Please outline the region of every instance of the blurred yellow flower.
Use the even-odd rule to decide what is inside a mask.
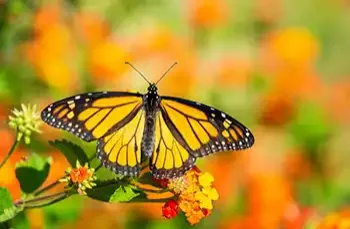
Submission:
[[[289,64],[296,65],[300,65],[304,66],[310,64],[314,60],[318,53],[319,49],[319,44],[317,39],[308,29],[300,27],[288,27],[290,28],[285,28],[278,31],[272,35],[270,42],[272,50],[277,57],[283,61]]]
[[[321,222],[316,228],[319,229],[346,229],[350,228],[350,209],[348,208],[342,210],[341,211],[332,213],[325,217]]]

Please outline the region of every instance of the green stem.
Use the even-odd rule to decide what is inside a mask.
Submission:
[[[41,189],[34,193],[34,196],[37,196],[56,186],[56,185],[60,184],[59,180],[56,181]],[[65,178],[63,177],[59,179]]]
[[[20,142],[21,141],[16,140],[13,144],[10,150],[6,156],[3,160],[0,165],[0,170],[3,166],[14,152],[15,150],[18,146]]]
[[[66,190],[64,191],[50,195],[39,197],[33,199],[27,200],[21,200],[15,203],[15,205],[19,206],[23,205],[23,206],[25,209],[36,208],[47,206],[58,202],[72,195],[71,190]]]

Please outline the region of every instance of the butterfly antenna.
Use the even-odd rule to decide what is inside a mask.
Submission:
[[[144,79],[150,84],[151,84],[143,74],[138,70],[129,62],[126,62],[124,63],[132,67],[135,71],[139,73],[140,76]]]
[[[179,63],[177,62],[175,62],[163,75],[155,84],[156,85],[162,80],[173,67],[177,64]]]

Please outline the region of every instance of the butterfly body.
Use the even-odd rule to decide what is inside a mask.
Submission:
[[[193,167],[197,158],[223,151],[240,150],[251,147],[254,143],[254,138],[251,132],[241,123],[225,113],[212,107],[189,100],[174,97],[158,95],[156,85],[151,83],[146,94],[123,92],[96,92],[77,95],[63,99],[47,106],[42,112],[41,117],[45,122],[54,127],[69,131],[85,141],[97,141],[97,156],[105,167],[118,174],[132,176],[137,176],[140,172],[140,165],[143,160],[149,160],[150,168],[154,177],[161,178],[170,178],[182,176],[185,172]]]
[[[151,84],[148,89],[148,93],[143,96],[143,108],[145,112],[145,124],[143,136],[142,141],[142,146],[141,151],[142,155],[146,156],[147,157],[151,157],[154,150],[155,135],[156,121],[156,116],[159,111],[160,97],[157,92],[157,87],[153,84]]]

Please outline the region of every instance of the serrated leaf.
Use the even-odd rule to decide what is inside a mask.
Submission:
[[[131,200],[139,195],[139,193],[134,192],[132,188],[129,186],[121,186],[119,187],[118,187],[110,198],[109,201],[111,203],[127,202],[131,201]]]
[[[11,207],[6,209],[0,214],[0,222],[4,222],[9,220],[13,218],[18,214],[19,210],[14,206]]]
[[[31,155],[27,160],[23,160],[18,163],[17,162],[15,173],[21,187],[21,190],[25,193],[32,193],[42,185],[48,176],[50,170],[50,166],[52,162],[52,158],[50,157],[46,159],[43,158],[36,154],[31,154]]]
[[[78,160],[82,166],[83,165],[89,162],[89,160],[86,154],[83,149],[79,146],[75,144],[64,139],[62,140],[60,140],[50,141],[49,144],[57,149],[64,154],[64,155],[71,166],[75,168],[76,166],[76,161]]]
[[[0,222],[3,222],[8,220],[14,217],[20,210],[21,209],[17,209],[13,204],[11,195],[7,188],[1,187],[0,188]]]

